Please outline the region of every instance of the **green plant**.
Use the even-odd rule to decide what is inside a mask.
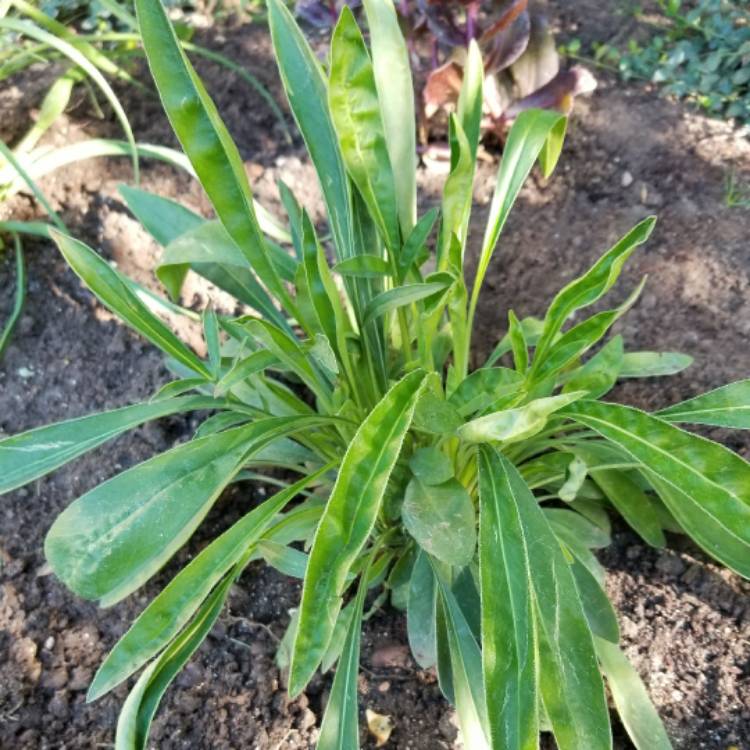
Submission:
[[[728,171],[725,178],[724,195],[725,205],[730,208],[750,208],[750,186],[739,179],[733,166]]]
[[[53,571],[76,593],[108,607],[138,589],[185,544],[224,488],[272,465],[296,478],[202,549],[148,605],[101,665],[88,694],[93,701],[142,669],[123,707],[117,730],[117,748],[145,748],[151,719],[165,690],[216,622],[231,585],[251,559],[260,559],[304,580],[303,596],[280,651],[292,696],[300,693],[316,670],[338,663],[317,747],[358,748],[357,669],[360,625],[366,605],[405,608],[410,643],[418,664],[436,667],[442,691],[456,708],[466,747],[535,748],[540,729],[552,730],[561,750],[609,749],[611,734],[602,673],[628,732],[641,750],[668,748],[669,740],[639,678],[619,648],[617,618],[602,589],[603,571],[592,551],[609,543],[609,512],[617,512],[651,545],[664,546],[666,530],[689,534],[708,553],[742,575],[750,574],[750,465],[732,451],[676,427],[681,422],[750,428],[750,381],[740,381],[653,414],[601,400],[619,378],[670,374],[690,364],[684,355],[625,351],[618,335],[587,356],[635,301],[642,283],[621,306],[585,317],[581,313],[612,288],[626,260],[651,234],[653,218],[639,224],[553,299],[543,320],[509,315],[509,330],[482,367],[470,369],[472,324],[482,283],[510,209],[537,158],[549,176],[561,151],[566,119],[553,112],[532,109],[519,115],[507,139],[475,276],[469,283],[464,265],[482,101],[482,57],[471,53],[456,115],[450,117],[452,163],[440,206],[417,218],[413,92],[406,47],[389,0],[364,0],[372,47],[371,57],[351,12],[344,8],[333,35],[329,71],[325,73],[281,0],[267,3],[276,58],[289,102],[317,170],[329,218],[334,267],[309,216],[281,183],[294,249],[289,253],[263,236],[238,151],[184,54],[158,0],[136,0],[144,48],[166,112],[219,217],[208,222],[176,203],[133,187],[121,189],[128,206],[165,249],[157,274],[175,298],[189,268],[208,278],[255,312],[240,317],[203,313],[207,358],[200,358],[149,311],[128,280],[87,247],[59,230],[49,230],[71,267],[104,304],[163,351],[177,377],[148,402],[45,427],[0,441],[0,492],[22,486],[146,420],[189,410],[213,410],[191,440],[122,473],[80,497],[59,516],[46,537],[45,552]]]
[[[660,84],[666,93],[693,102],[712,115],[727,118],[736,118],[739,123],[750,123],[750,14],[743,4],[734,0],[699,0],[689,3],[682,0],[657,0],[662,16],[658,24],[649,24],[647,39],[643,42],[631,38],[624,50],[613,44],[602,44],[594,46],[594,61],[606,67],[615,67],[625,79],[645,79]],[[578,57],[579,46],[573,41],[572,57]]]

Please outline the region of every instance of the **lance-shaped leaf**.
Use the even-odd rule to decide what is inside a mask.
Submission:
[[[250,306],[265,317],[285,327],[285,319],[255,276],[247,260],[219,221],[207,221],[181,234],[167,245],[155,273],[174,300],[179,298],[182,284],[187,269],[191,267],[194,271]]]
[[[51,424],[0,440],[0,493],[8,492],[44,475],[126,431],[132,429],[149,420],[181,412],[217,407],[222,403],[206,397],[184,397],[134,405]]]
[[[415,560],[409,584],[409,590],[407,608],[407,634],[412,653],[417,663],[422,667],[426,669],[434,666],[437,660],[436,627],[436,580],[427,555],[420,549]]]
[[[569,283],[555,297],[549,307],[545,316],[543,330],[536,348],[535,367],[541,361],[566,321],[572,313],[597,301],[614,285],[624,264],[635,249],[649,238],[655,223],[655,217],[649,217],[638,224],[623,237],[608,251],[582,276]]]
[[[483,91],[484,71],[481,51],[476,41],[472,40],[469,45],[467,58],[464,67],[462,85],[457,104],[457,114],[470,149],[472,163],[476,162],[477,149],[479,144],[483,105]]]
[[[564,410],[566,415],[594,430],[643,466],[649,479],[669,509],[691,537],[710,554],[742,575],[750,577],[750,465],[738,455],[723,446],[687,432],[634,408],[614,404],[583,401]]]
[[[489,750],[488,738],[489,734],[488,709],[482,681],[482,657],[480,649],[469,624],[455,596],[436,568],[435,575],[437,582],[449,658],[453,700],[455,704],[464,745],[473,750]]]
[[[617,644],[596,637],[595,641],[597,654],[620,718],[637,750],[672,750],[672,746],[664,727],[639,675]]]
[[[264,238],[257,219],[247,176],[239,153],[205,88],[184,53],[160,0],[136,0],[135,4],[144,50],[165,110],[172,126],[226,230],[264,283],[286,307],[293,309],[289,295],[270,261]]]
[[[304,352],[297,339],[270,323],[256,319],[249,319],[244,322],[245,329],[281,362],[291,369],[321,400],[324,404],[329,402],[329,388],[323,381],[311,364],[310,359]]]
[[[374,525],[387,484],[411,421],[425,373],[419,370],[406,376],[388,391],[358,429],[346,452],[335,484],[314,538],[301,601],[299,622],[290,669],[289,690],[291,695],[299,695],[312,676],[328,646],[341,605],[341,598],[349,570],[367,541]]]
[[[561,132],[564,133],[566,119],[558,113],[542,110],[529,110],[518,117],[512,127],[505,145],[494,192],[472,291],[470,309],[473,315],[484,278],[499,237],[512,207],[524,182],[537,158],[541,153],[551,136],[558,135],[556,153],[548,153],[545,176],[549,175],[555,166],[561,145]]]
[[[328,104],[327,85],[318,62],[290,12],[280,0],[268,0],[269,22],[276,60],[283,85],[291,108],[319,177],[338,257],[344,259],[354,254],[354,235],[350,192],[348,179]]]
[[[663,548],[666,544],[659,514],[653,502],[638,484],[627,474],[621,471],[610,469],[591,469],[591,476],[617,510],[631,527],[649,544],[658,548]]]
[[[280,417],[263,420],[181,445],[132,468],[101,484],[75,501],[56,519],[45,540],[45,554],[54,571],[68,587],[85,598],[101,599],[104,606],[115,603],[136,589],[163,565],[192,534],[223,489],[232,479],[249,455],[272,439],[310,424],[311,420],[298,417]]]
[[[78,241],[55,230],[50,230],[53,238],[65,259],[74,271],[103,304],[125,322],[167,354],[180,362],[194,372],[210,379],[211,373],[201,359],[184,344],[161,320],[151,313],[144,303],[135,295],[127,281],[101,257],[83,243]]]
[[[479,443],[495,441],[502,441],[506,443],[517,442],[532,436],[543,429],[551,415],[586,395],[584,391],[536,399],[521,407],[499,411],[471,420],[459,428],[458,433],[462,440],[472,443]]]
[[[556,538],[535,498],[511,462],[496,451],[497,461],[494,466],[497,486],[506,490],[505,500],[515,507],[526,543],[531,584],[534,592],[535,614],[539,648],[539,690],[560,750],[604,750],[612,747],[609,719],[602,682],[595,656],[593,640],[570,567]]]
[[[238,521],[199,553],[188,565],[184,567],[146,608],[117,643],[100,667],[88,691],[87,700],[92,701],[108,692],[140,668],[172,640],[187,623],[212,590],[227,573],[244,558],[251,547],[261,536],[280,511],[304,489],[332,467],[327,466],[280,491]]]
[[[712,425],[737,429],[750,429],[750,379],[729,384],[662,410],[657,413],[660,418],[669,422],[683,422],[687,423]]]
[[[499,400],[517,393],[523,385],[523,378],[521,374],[508,368],[498,367],[484,367],[476,370],[461,382],[450,396],[449,401],[459,412],[462,416],[466,417],[474,413],[483,411],[493,405]]]
[[[235,572],[229,574],[205,601],[192,621],[164,652],[142,674],[131,691],[122,709],[118,720],[115,744],[115,750],[146,750],[150,725],[162,697],[171,682],[184,666],[206,637],[221,612],[235,577]]]
[[[398,259],[398,263],[401,276],[399,280],[402,281],[412,265],[420,260],[420,256],[423,252],[428,238],[439,214],[439,208],[433,207],[422,216],[409,234],[408,234]]]
[[[506,471],[496,449],[482,446],[478,458],[480,505],[480,527],[479,560],[482,603],[482,641],[483,675],[487,699],[489,723],[493,749],[532,750],[538,747],[538,690],[533,599],[528,552],[528,544]]]
[[[642,352],[627,352],[624,356],[620,378],[635,378],[658,377],[676,374],[688,368],[693,362],[693,357],[677,352],[654,352],[644,351]]]
[[[632,306],[640,295],[646,281],[645,276],[642,281],[626,300],[618,307],[612,310],[600,312],[567,330],[549,349],[546,354],[540,354],[534,363],[538,378],[542,379],[552,373],[560,371],[572,363],[602,338],[613,324]]]
[[[206,221],[203,217],[180,204],[172,200],[144,190],[123,184],[118,186],[118,191],[126,201],[128,207],[138,220],[160,245],[165,246],[182,234],[199,226]]]
[[[349,174],[365,202],[388,248],[395,256],[400,246],[399,220],[393,173],[387,147],[372,64],[363,38],[350,8],[344,5],[331,40],[331,58],[328,96],[331,114],[339,139],[340,148]]]
[[[459,249],[458,255],[462,257],[466,236],[466,230],[471,209],[472,191],[475,163],[472,157],[471,148],[460,121],[453,113],[449,121],[449,136],[451,144],[451,171],[445,183],[442,196],[440,237],[438,252],[438,270],[448,270],[451,266],[451,242],[457,242]],[[453,272],[460,272],[460,258],[456,258],[454,265]]]
[[[427,485],[414,477],[407,487],[402,508],[402,517],[405,527],[421,548],[443,562],[458,566],[468,565],[473,558],[476,545],[476,517],[471,497],[462,484],[455,479],[450,479],[442,484]]]
[[[361,577],[351,616],[348,619],[348,629],[322,722],[316,750],[359,750],[358,702],[358,675],[360,648],[360,636],[365,596],[368,589],[369,564]]]
[[[400,28],[394,5],[390,0],[363,0],[369,28],[373,68],[389,156],[392,167],[402,236],[406,237],[414,225],[416,214],[416,146],[414,100],[414,89],[407,45]]]
[[[453,282],[453,278],[447,274],[438,276],[440,280],[398,286],[382,292],[373,298],[366,307],[363,320],[365,325],[390,311],[430,297],[446,290]]]

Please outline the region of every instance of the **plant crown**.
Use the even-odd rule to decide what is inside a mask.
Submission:
[[[56,575],[75,593],[110,607],[142,586],[187,542],[225,487],[276,466],[291,478],[198,553],[146,607],[101,665],[88,694],[93,701],[140,671],[119,718],[117,748],[146,748],[150,722],[167,686],[211,630],[238,575],[256,558],[304,581],[302,596],[280,651],[292,697],[303,691],[316,670],[338,664],[320,732],[318,748],[358,748],[357,670],[361,621],[385,602],[405,611],[413,657],[423,668],[435,667],[442,692],[456,708],[466,748],[508,750],[538,747],[540,730],[552,731],[561,750],[600,750],[612,744],[603,676],[633,742],[643,750],[669,748],[669,740],[638,676],[619,648],[617,618],[603,590],[603,571],[592,551],[610,543],[610,513],[618,513],[650,546],[663,547],[666,531],[688,534],[706,552],[741,575],[750,576],[750,465],[729,449],[683,430],[680,422],[750,429],[750,381],[737,382],[654,413],[600,400],[620,378],[668,375],[690,364],[683,354],[626,351],[621,337],[607,332],[637,299],[641,283],[620,306],[583,314],[612,288],[629,256],[650,237],[654,218],[639,223],[553,298],[543,319],[509,317],[508,331],[482,366],[472,369],[471,337],[478,296],[509,212],[536,160],[547,177],[559,158],[566,122],[557,112],[534,109],[520,113],[507,139],[475,272],[469,279],[465,262],[482,107],[482,57],[472,43],[456,111],[450,118],[451,167],[439,207],[417,214],[413,88],[406,47],[390,0],[364,0],[370,50],[349,8],[342,9],[323,69],[282,0],[268,0],[271,35],[284,90],[320,180],[330,235],[324,238],[289,188],[279,185],[289,229],[273,239],[261,229],[240,155],[182,48],[159,0],[135,0],[142,42],[167,115],[217,214],[212,221],[140,188],[122,187],[123,200],[164,249],[157,275],[176,302],[189,269],[233,295],[248,314],[229,316],[207,309],[202,317],[208,356],[201,358],[152,312],[151,300],[90,248],[58,229],[49,230],[69,265],[105,306],[163,351],[177,377],[146,402],[40,428],[0,441],[0,492],[24,485],[147,420],[194,410],[212,410],[191,440],[122,473],[79,497],[57,519],[46,537],[45,554]]]

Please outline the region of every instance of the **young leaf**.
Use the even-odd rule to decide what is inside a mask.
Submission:
[[[729,384],[693,398],[674,405],[657,412],[657,416],[668,422],[684,422],[688,423],[712,425],[737,429],[750,429],[750,379]]]
[[[454,469],[451,461],[447,455],[436,446],[431,446],[417,449],[409,460],[409,466],[413,474],[423,485],[440,485],[454,477]]]
[[[152,74],[170,122],[227,232],[263,282],[288,309],[293,309],[289,295],[271,262],[254,208],[252,195],[241,157],[214,105],[182,49],[160,0],[136,0],[135,4],[143,46]]]
[[[423,371],[418,370],[407,375],[387,392],[358,429],[347,450],[313,542],[301,601],[299,622],[290,669],[289,692],[294,696],[302,691],[317,667],[329,643],[341,605],[341,597],[349,570],[367,541],[374,525],[388,480],[398,457],[402,443],[411,422],[415,406],[425,375]]]
[[[370,41],[372,49],[372,63],[390,162],[392,166],[402,236],[406,237],[411,232],[416,216],[416,153],[414,93],[408,50],[393,3],[388,0],[364,0],[364,7],[370,32]]]
[[[451,143],[451,171],[444,185],[441,208],[441,222],[438,252],[438,270],[451,270],[455,273],[460,273],[469,217],[471,209],[472,191],[475,164],[472,158],[471,148],[459,120],[455,115],[451,115],[449,122],[449,135]],[[451,264],[451,244],[454,237],[457,241],[459,258]]]
[[[528,366],[528,346],[524,336],[523,329],[520,322],[512,310],[509,313],[509,334],[513,355],[515,370],[521,374],[525,373]]]
[[[530,750],[538,747],[538,689],[533,602],[527,543],[517,508],[512,501],[512,489],[498,453],[494,448],[481,446],[478,455],[480,507],[479,563],[482,600],[482,649],[484,682],[487,698],[489,723],[493,749]]]
[[[550,347],[545,354],[538,350],[539,354],[535,356],[534,365],[537,380],[542,380],[554,373],[563,370],[600,340],[610,328],[635,302],[640,295],[646,281],[645,276],[642,281],[625,301],[618,307],[612,310],[600,312],[572,327],[559,337]]]
[[[462,85],[457,104],[457,114],[469,146],[472,164],[476,162],[477,149],[479,144],[483,105],[484,104],[483,91],[484,71],[481,52],[479,45],[474,39],[469,44],[468,53],[464,67]]]
[[[394,178],[386,142],[372,65],[364,40],[350,9],[345,5],[342,10],[332,36],[330,53],[331,57],[328,99],[331,114],[346,167],[391,253],[395,256],[401,244]]]
[[[536,348],[535,365],[542,360],[566,321],[573,312],[594,303],[614,285],[625,262],[637,247],[647,241],[655,225],[655,217],[649,217],[638,224],[623,237],[582,276],[571,282],[556,295],[545,315],[543,331]]]
[[[405,527],[423,550],[445,563],[458,566],[468,565],[473,558],[476,545],[476,521],[474,507],[470,496],[462,484],[455,479],[451,479],[439,485],[426,485],[414,477],[407,487],[402,508],[402,517]]]
[[[198,356],[194,353],[159,319],[151,313],[145,305],[133,292],[123,277],[103,259],[83,243],[78,241],[55,230],[50,230],[52,237],[67,262],[88,288],[98,297],[101,302],[125,322],[166,353],[196,373],[211,380],[211,373]]]
[[[117,643],[100,667],[88,691],[87,700],[92,701],[107,693],[136,671],[171,641],[195,613],[212,589],[243,557],[264,532],[277,514],[299,493],[332,467],[328,465],[277,493],[242,518],[205,548],[187,565],[174,578],[151,602]]]
[[[595,641],[597,654],[620,718],[637,750],[672,750],[672,746],[662,723],[638,674],[625,655],[616,644],[596,637]]]
[[[591,428],[643,466],[649,479],[667,506],[690,536],[710,554],[742,575],[750,577],[750,465],[739,456],[723,446],[683,431],[657,418],[633,408],[614,404],[583,401],[566,409],[565,415]]]
[[[45,554],[52,568],[67,586],[84,598],[101,599],[104,606],[113,604],[135,590],[161,567],[192,534],[221,492],[251,454],[272,439],[317,422],[321,418],[279,417],[260,421],[178,446],[128,470],[105,482],[77,499],[58,517],[48,533],[45,543]]]
[[[496,484],[507,492],[506,500],[515,507],[527,545],[531,584],[533,589],[540,658],[539,673],[540,693],[558,745],[561,750],[603,749],[610,748],[612,742],[604,691],[596,660],[593,641],[577,591],[575,580],[561,549],[536,500],[513,465],[501,454],[495,451]]]
[[[197,396],[162,400],[134,405],[51,424],[0,440],[0,495],[39,478],[124,432],[152,419],[192,410],[215,408],[221,403],[210,398]]]
[[[423,249],[431,232],[439,214],[439,208],[433,207],[422,216],[407,237],[405,241],[401,252],[398,259],[398,263],[400,272],[400,280],[402,282],[411,267],[418,260],[420,253]]]
[[[521,407],[499,411],[471,420],[459,428],[458,434],[461,439],[470,443],[478,443],[494,441],[515,442],[532,436],[542,430],[552,414],[584,396],[585,392],[580,391],[556,396],[536,399]]]
[[[374,297],[366,307],[363,318],[363,325],[365,325],[390,311],[432,296],[447,289],[452,284],[452,279],[445,278],[438,281],[430,281],[422,283],[406,284],[384,291]]]

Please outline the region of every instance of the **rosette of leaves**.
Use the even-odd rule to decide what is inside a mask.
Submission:
[[[602,399],[619,379],[670,374],[688,365],[685,355],[629,351],[609,330],[637,299],[642,283],[618,306],[586,314],[612,287],[630,255],[648,239],[655,220],[644,219],[553,298],[543,319],[509,317],[509,330],[483,365],[470,368],[473,319],[482,283],[512,205],[536,160],[548,176],[560,157],[565,117],[539,108],[521,112],[509,133],[475,273],[469,277],[465,260],[482,104],[482,56],[472,44],[457,111],[450,119],[452,158],[439,209],[417,213],[414,104],[408,51],[389,1],[363,0],[372,43],[369,50],[349,8],[342,10],[324,70],[281,0],[268,0],[270,27],[281,79],[319,180],[328,215],[328,242],[288,188],[280,185],[292,242],[279,246],[261,231],[242,161],[224,125],[177,39],[159,0],[136,0],[140,28],[151,71],[174,129],[217,213],[208,221],[174,202],[132,187],[121,190],[129,208],[165,249],[157,273],[175,299],[189,270],[234,295],[246,314],[203,313],[207,357],[198,356],[155,315],[127,279],[89,248],[61,231],[49,230],[68,263],[102,303],[164,352],[176,378],[146,402],[32,430],[0,441],[0,492],[26,484],[147,420],[180,412],[210,410],[193,439],[129,469],[74,500],[49,529],[44,550],[52,570],[75,593],[109,607],[143,586],[190,538],[226,486],[273,468],[285,470],[288,481],[193,556],[137,618],[103,662],[88,692],[93,701],[138,673],[118,721],[116,748],[144,748],[160,697],[218,619],[231,587],[251,560],[261,559],[304,582],[301,600],[283,642],[290,695],[300,694],[318,669],[336,668],[318,739],[320,749],[359,747],[357,680],[361,624],[366,611],[389,604],[404,611],[414,659],[437,673],[442,693],[456,708],[466,748],[502,750],[538,747],[540,731],[551,731],[561,750],[605,750],[613,744],[604,683],[635,745],[642,750],[669,748],[669,740],[639,677],[620,650],[617,618],[603,590],[604,573],[593,551],[610,542],[610,515],[619,513],[649,545],[664,546],[666,531],[688,535],[709,554],[743,576],[750,575],[750,464],[728,449],[684,430],[681,423],[750,428],[750,380],[734,383],[652,414]]]

